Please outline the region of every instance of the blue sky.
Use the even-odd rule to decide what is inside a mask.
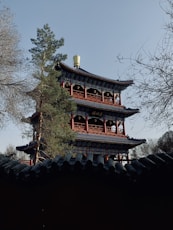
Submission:
[[[21,38],[20,43],[20,47],[24,50],[25,55],[29,57],[29,50],[32,46],[30,39],[36,37],[36,32],[37,28],[42,28],[44,24],[48,23],[58,39],[62,37],[65,39],[65,46],[58,51],[69,55],[66,64],[73,66],[73,56],[78,53],[81,57],[81,67],[92,73],[115,79],[119,78],[119,74],[122,81],[128,79],[125,73],[127,66],[117,63],[116,58],[118,54],[128,57],[136,54],[142,47],[148,51],[153,52],[162,39],[165,32],[164,28],[167,18],[160,6],[165,1],[163,0],[82,0],[2,0],[2,5],[8,6],[14,15],[14,20]],[[130,118],[126,118],[126,132],[130,137],[139,138],[159,138],[168,129],[151,128],[147,122],[142,119],[142,114],[138,114]],[[0,138],[1,142],[0,151],[4,151],[9,144],[16,146],[28,143],[27,139],[22,139],[22,129],[10,123],[5,129],[0,131]],[[126,105],[125,96],[122,103]]]

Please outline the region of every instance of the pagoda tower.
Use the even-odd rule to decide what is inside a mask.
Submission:
[[[84,156],[88,156],[88,154],[97,155],[103,155],[106,159],[111,158],[115,160],[121,160],[123,159],[128,160],[128,150],[146,142],[146,139],[139,139],[129,138],[125,130],[125,118],[129,117],[139,112],[139,109],[126,108],[122,103],[121,98],[121,92],[134,83],[132,80],[121,81],[119,80],[114,80],[93,74],[85,70],[80,67],[80,56],[74,56],[74,67],[70,67],[61,62],[56,65],[56,70],[62,72],[58,79],[62,87],[67,90],[77,105],[77,109],[75,113],[71,114],[71,127],[74,132],[76,132],[76,139],[74,145],[75,153],[79,153]]]

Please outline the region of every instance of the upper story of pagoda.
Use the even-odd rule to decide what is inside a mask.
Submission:
[[[123,81],[111,79],[93,74],[81,68],[79,63],[76,65],[74,59],[74,67],[70,67],[62,62],[57,63],[55,69],[60,72],[58,80],[62,87],[67,90],[77,105],[77,110],[71,114],[71,122],[70,120],[71,127],[77,134],[75,144],[78,148],[78,152],[85,153],[90,150],[96,153],[104,152],[104,154],[115,155],[116,151],[128,153],[128,149],[145,142],[145,140],[135,140],[134,138],[130,139],[128,135],[126,135],[125,128],[125,118],[126,118],[140,111],[137,109],[126,108],[122,103],[121,96],[122,91],[133,84],[132,80]],[[73,56],[79,58],[79,56]],[[104,146],[101,144],[104,143]]]
[[[79,67],[76,67],[72,68],[61,62],[57,64],[56,68],[57,70],[61,70],[62,73],[60,77],[59,76],[59,81],[63,88],[67,89],[72,97],[84,100],[110,105],[118,107],[125,107],[122,105],[121,98],[121,92],[129,86],[133,84],[132,80],[123,81],[110,79],[90,73],[84,70],[78,66]]]

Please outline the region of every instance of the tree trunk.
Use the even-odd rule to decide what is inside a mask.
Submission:
[[[38,129],[36,135],[36,143],[37,141],[36,149],[35,158],[33,164],[34,162],[34,165],[38,163],[39,160],[40,148],[42,133],[43,117],[43,115],[41,111],[42,103],[42,98],[40,102],[40,107],[39,109],[40,111],[38,123]]]

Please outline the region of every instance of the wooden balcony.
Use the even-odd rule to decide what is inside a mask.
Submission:
[[[74,131],[82,132],[86,132],[86,127],[85,123],[75,122],[74,125]]]
[[[80,98],[84,99],[84,92],[83,91],[73,90],[73,96],[77,98]]]
[[[127,136],[123,134],[123,131],[119,131],[118,133],[114,132],[112,132],[111,128],[109,125],[106,129],[106,133],[104,130],[104,127],[102,125],[90,124],[88,126],[88,133],[95,134],[103,135],[114,136],[118,136],[123,137]],[[75,122],[74,125],[74,131],[81,132],[87,132],[85,123]]]
[[[104,128],[103,125],[89,124],[88,127],[88,131],[89,133],[102,134],[103,136],[104,132]]]
[[[112,97],[108,97],[104,96],[104,102],[101,95],[91,93],[87,93],[87,95],[86,99],[83,91],[73,90],[73,97],[76,98],[77,98],[90,101],[97,102],[99,103],[112,105],[117,106],[121,106],[118,102],[116,103],[115,104]]]
[[[101,95],[94,94],[90,93],[87,93],[87,100],[88,100],[96,102],[102,102],[102,98]]]
[[[107,104],[114,104],[113,97],[110,97],[104,96],[104,103]]]

